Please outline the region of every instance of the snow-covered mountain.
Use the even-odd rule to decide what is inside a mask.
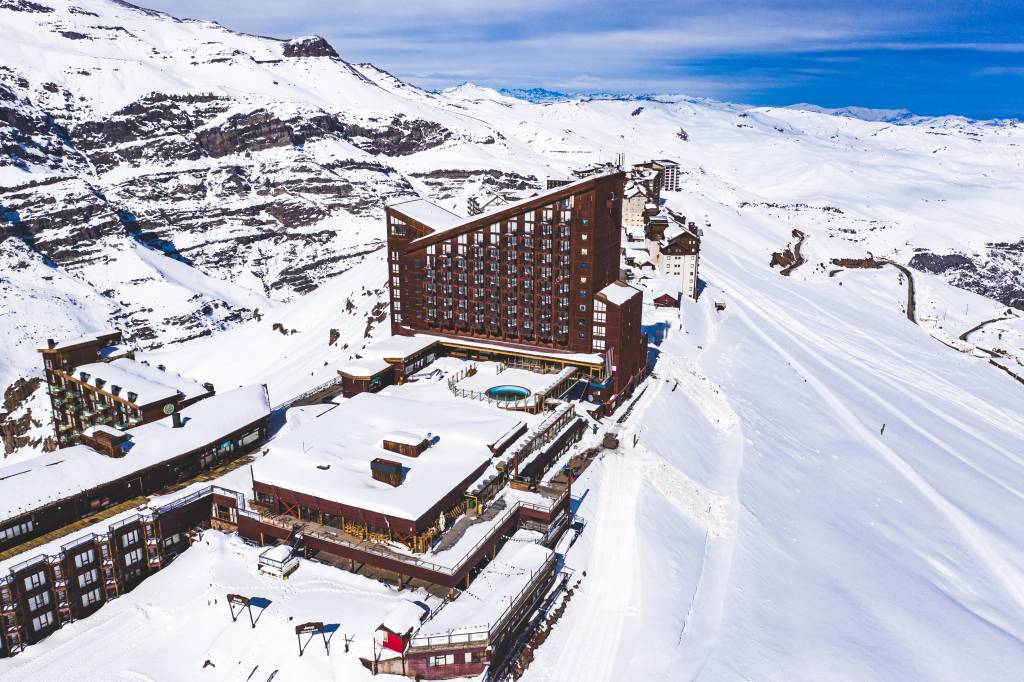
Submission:
[[[623,430],[638,446],[599,461],[579,484],[587,530],[565,561],[587,578],[528,672],[527,680],[716,679],[1001,679],[1024,664],[1024,559],[1018,521],[1024,511],[1024,388],[1010,374],[1024,375],[1024,125],[1018,122],[739,105],[677,95],[635,99],[538,97],[466,84],[437,94],[417,88],[372,65],[346,62],[344,48],[314,37],[283,40],[249,35],[108,0],[0,0],[0,427],[10,457],[28,457],[45,445],[47,410],[35,348],[45,340],[118,325],[160,363],[223,387],[266,381],[275,404],[322,382],[381,330],[384,313],[383,204],[389,197],[417,192],[462,213],[468,196],[487,189],[540,187],[545,177],[624,153],[628,162],[671,157],[682,164],[682,191],[666,193],[668,205],[704,228],[701,300],[676,312],[646,311],[645,324],[658,335],[656,377]],[[148,664],[104,660],[95,646],[86,669],[69,669],[50,648],[85,635],[82,621],[18,657],[12,679],[116,678],[109,666],[125,666],[123,680]],[[795,230],[802,234],[800,265],[784,278],[769,263],[794,257]],[[907,274],[914,279],[913,322],[908,320]],[[363,674],[335,656],[338,677]],[[166,606],[153,601],[132,610],[147,615]]]

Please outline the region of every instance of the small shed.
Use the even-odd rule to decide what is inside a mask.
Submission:
[[[376,631],[376,641],[380,648],[403,654],[408,646],[413,631],[417,629],[429,612],[426,606],[420,603],[407,600],[402,600],[387,613]]]

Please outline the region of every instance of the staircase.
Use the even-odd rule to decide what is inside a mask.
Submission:
[[[111,549],[109,537],[105,536],[100,536],[97,541],[100,552],[101,560],[101,572],[104,583],[105,596],[108,601],[119,596],[120,589],[114,564],[114,557]]]
[[[12,586],[9,578],[1,578],[0,583],[0,626],[3,630],[4,641],[8,655],[13,655],[24,650],[25,644],[22,638],[20,622]]]
[[[59,556],[53,556],[48,559],[52,588],[56,603],[59,620],[61,627],[71,622],[73,617],[68,594],[67,582],[63,574],[64,570]]]
[[[159,570],[162,566],[161,547],[161,540],[155,515],[146,515],[142,517],[142,529],[146,547],[146,551],[149,567],[151,571]]]

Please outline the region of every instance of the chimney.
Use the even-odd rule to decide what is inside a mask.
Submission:
[[[172,414],[172,418],[173,428],[181,428],[183,424],[180,413],[176,412]]]
[[[128,390],[127,394],[127,398],[129,402],[134,403],[137,401],[138,397],[137,393]]]
[[[166,369],[165,365],[161,364],[160,363],[157,367],[158,370],[161,371],[166,371]]]
[[[86,372],[80,372],[79,377],[80,375],[80,379],[83,383],[87,383],[90,377],[90,374]]]
[[[121,387],[117,385],[111,385],[111,390],[110,388],[111,393],[115,396],[119,396],[119,395],[121,391]]]
[[[96,377],[94,381],[94,385],[98,388],[102,388],[106,383],[106,381],[100,377]]]
[[[51,338],[47,339],[47,346],[49,349],[53,349],[56,347],[56,343],[55,339]]]

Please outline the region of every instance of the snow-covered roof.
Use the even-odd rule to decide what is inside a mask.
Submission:
[[[61,341],[54,346],[54,349],[68,349],[80,345],[94,342],[103,337],[118,334],[118,330],[112,329],[106,329],[78,337]]]
[[[116,437],[121,437],[127,434],[129,432],[107,425],[100,425],[91,426],[83,429],[83,434],[87,436],[94,436],[98,433],[104,433]]]
[[[420,624],[428,612],[424,605],[408,600],[402,600],[386,613],[381,623],[382,627],[400,636],[405,634]]]
[[[0,519],[8,519],[117,479],[210,444],[269,415],[270,405],[265,386],[255,385],[237,389],[205,399],[181,411],[183,426],[174,429],[172,418],[167,418],[127,430],[130,439],[125,445],[126,456],[114,458],[101,454],[84,445],[72,446],[22,462],[16,462],[0,467]]]
[[[383,338],[364,349],[364,354],[387,359],[401,360],[413,355],[429,347],[438,341],[437,336],[419,335],[403,336],[399,335]]]
[[[393,442],[399,444],[414,446],[418,445],[428,438],[431,432],[424,430],[397,430],[385,434],[381,440]]]
[[[435,226],[428,223],[431,227],[435,227],[434,232],[414,240],[413,244],[423,240],[436,237],[438,233],[451,231],[481,221],[486,221],[490,216],[516,209],[526,204],[543,201],[546,197],[553,196],[583,186],[596,180],[619,174],[623,171],[615,169],[603,173],[591,175],[562,186],[540,191],[536,195],[524,198],[498,207],[493,211],[461,219],[456,223],[443,226]]]
[[[466,220],[464,218],[442,207],[422,198],[416,198],[396,202],[387,207],[411,219],[437,230],[442,230]]]
[[[490,461],[492,453],[488,446],[500,440],[510,431],[520,426],[520,420],[512,414],[466,401],[453,410],[451,402],[416,400],[381,393],[361,393],[316,418],[307,421],[272,443],[269,453],[253,465],[255,481],[408,520],[416,520],[428,512],[446,494],[464,482]],[[415,458],[384,450],[382,444],[385,435],[396,431],[429,431],[438,438],[431,448]],[[378,456],[400,462],[407,471],[403,483],[397,487],[372,479],[369,463]]]
[[[640,295],[640,291],[629,285],[616,281],[601,289],[598,293],[603,295],[609,303],[620,306],[630,300],[635,296]]]
[[[180,393],[188,400],[207,394],[209,391],[199,382],[176,373],[161,370],[147,364],[126,358],[121,358],[108,362],[89,363],[76,368],[72,372],[77,379],[82,371],[89,374],[89,383],[95,387],[97,379],[103,379],[106,383],[103,389],[109,391],[111,386],[116,385],[122,388],[121,396],[126,397],[127,392],[134,392],[138,397],[134,402],[138,405],[148,405],[159,401],[172,399]]]
[[[552,555],[553,551],[531,541],[535,537],[535,533],[521,529],[509,540],[493,560],[480,573],[466,592],[459,598],[445,605],[415,633],[412,644],[428,644],[425,638],[460,634],[487,632],[499,622],[509,607],[533,580]]]
[[[338,370],[340,373],[354,378],[367,378],[372,377],[385,371],[391,367],[390,363],[378,357],[365,357],[363,358],[353,359]]]

